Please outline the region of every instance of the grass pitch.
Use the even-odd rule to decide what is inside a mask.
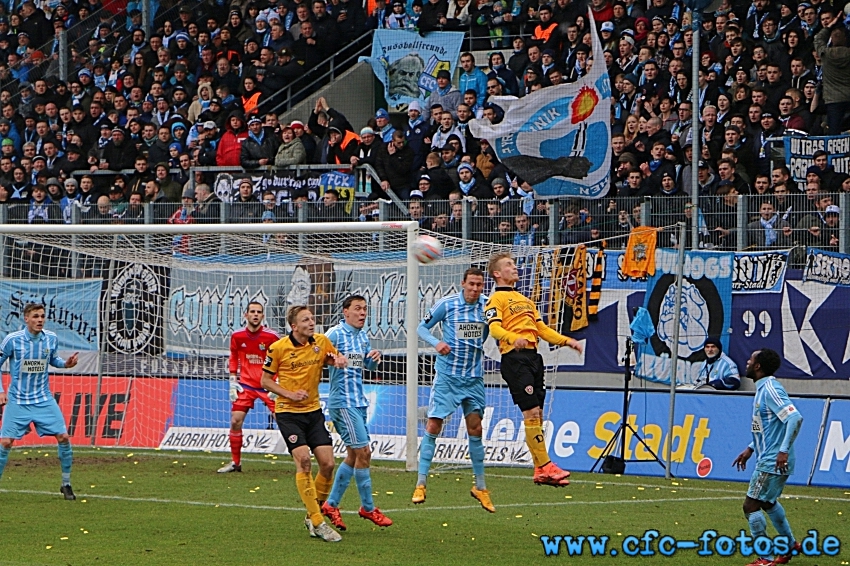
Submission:
[[[618,549],[626,535],[642,536],[647,528],[682,539],[696,539],[706,528],[733,537],[748,526],[740,511],[747,484],[573,473],[573,485],[560,489],[532,485],[530,469],[488,468],[487,482],[498,512],[490,515],[470,497],[471,471],[441,471],[429,478],[427,503],[415,507],[410,500],[416,477],[395,465],[376,461],[372,472],[375,502],[396,524],[383,530],[355,515],[360,502],[353,481],[341,505],[348,527],[340,544],[328,544],[309,537],[303,526],[304,511],[294,485],[294,466],[289,458],[249,455],[243,459],[243,473],[220,475],[214,471],[228,459],[225,455],[181,452],[76,449],[73,483],[78,499],[68,503],[59,495],[59,466],[55,449],[15,448],[0,486],[0,565],[166,565],[393,564],[531,564],[545,557],[540,536],[571,535],[610,536],[608,547]],[[793,565],[850,564],[850,522],[850,490],[786,487],[783,504],[798,539],[810,529],[838,537],[843,544],[839,556],[795,557]],[[562,544],[560,556],[547,559],[571,564],[660,563],[675,565],[747,564],[752,560],[739,556],[699,558],[694,550],[681,551],[672,557],[616,557],[567,556]]]

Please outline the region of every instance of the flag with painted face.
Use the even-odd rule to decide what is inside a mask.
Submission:
[[[487,101],[498,107],[495,111],[496,118],[491,121],[487,116],[470,122],[471,133],[477,138],[488,140],[500,160],[515,174],[532,186],[538,198],[558,198],[566,196],[578,196],[586,198],[601,198],[606,194],[609,186],[611,152],[610,148],[611,130],[610,125],[611,89],[602,49],[590,12],[593,56],[582,71],[584,75],[575,82],[543,88],[520,98],[505,96],[492,97]]]

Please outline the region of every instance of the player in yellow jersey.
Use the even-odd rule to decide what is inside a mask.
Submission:
[[[522,412],[524,418],[526,442],[532,455],[535,468],[533,481],[538,484],[557,486],[569,485],[569,472],[561,469],[552,462],[547,452],[542,426],[542,410],[545,399],[544,368],[542,356],[536,350],[540,339],[554,345],[570,347],[580,352],[582,348],[578,341],[562,335],[546,326],[533,302],[515,290],[514,286],[519,279],[517,267],[509,252],[499,252],[490,257],[488,271],[497,284],[485,307],[485,317],[491,334],[498,342],[501,355],[501,375],[508,385],[513,400]]]
[[[344,369],[348,363],[324,334],[315,334],[315,317],[307,306],[293,306],[287,313],[287,321],[292,329],[290,334],[270,345],[263,368],[262,387],[278,395],[275,404],[275,415],[280,431],[295,462],[297,488],[308,513],[304,523],[311,536],[330,542],[339,542],[342,537],[325,522],[321,512],[321,505],[327,498],[333,484],[334,458],[331,438],[325,426],[325,420],[320,407],[318,386],[325,364]],[[314,482],[311,474],[311,450],[320,468]]]

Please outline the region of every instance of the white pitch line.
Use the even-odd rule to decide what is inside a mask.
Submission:
[[[693,487],[685,485],[674,486],[646,483],[603,481],[571,479],[571,484],[587,484],[602,485],[612,487],[637,487],[654,488],[659,487],[663,489],[674,487],[678,490],[698,491],[735,494],[742,493],[740,489],[700,487]],[[221,457],[211,454],[163,452],[146,449],[139,449],[138,457],[150,456],[175,459],[192,459],[226,461],[227,457],[223,452]],[[74,449],[75,454],[79,454],[126,457],[128,453],[133,453],[132,448],[125,451],[113,449],[106,450],[80,449]],[[254,458],[242,456],[244,462],[273,464],[294,465],[293,460],[283,453],[278,460],[258,457]],[[847,502],[849,498],[783,493],[783,499],[790,498]],[[529,475],[511,474],[500,474],[487,472],[486,477],[508,479],[529,480]],[[407,473],[404,469],[388,466],[372,465],[371,470],[394,473]],[[461,475],[457,471],[433,472],[431,473],[450,475]],[[38,447],[26,447],[27,450],[39,453],[47,450],[38,450]],[[823,489],[837,490],[838,488],[823,487]],[[705,481],[722,481],[709,479]],[[819,486],[809,486],[815,489]]]
[[[202,501],[180,500],[157,498],[139,498],[109,495],[77,493],[78,500],[82,498],[145,503],[172,504],[194,506],[235,508],[295,512],[304,513],[304,508],[297,508],[277,506],[228,503],[218,503]],[[507,508],[532,507],[538,505],[555,506],[619,504],[692,502],[713,500],[738,499],[738,497],[703,497],[699,498],[676,498],[638,499],[599,501],[565,501],[538,503],[519,503],[499,504],[497,508]],[[416,507],[399,508],[382,510],[386,513],[395,513],[421,511],[449,511],[478,509],[481,505],[468,505],[464,506]],[[57,496],[56,492],[49,491],[0,489],[0,493]],[[343,511],[344,514],[356,514],[356,511]]]

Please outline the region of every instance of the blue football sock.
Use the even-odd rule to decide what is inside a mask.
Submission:
[[[6,466],[11,448],[0,447],[0,478],[2,478],[3,473]]]
[[[434,455],[437,436],[426,432],[421,442],[420,447],[419,463],[417,485],[426,486],[427,478]]]
[[[768,516],[779,535],[784,536],[788,538],[789,544],[793,544],[795,541],[791,528],[787,520],[784,508],[778,500],[771,509],[766,510]]]
[[[468,436],[469,446],[469,450],[475,482],[476,488],[480,490],[486,489],[484,474],[484,464],[485,450],[482,441],[482,437],[478,436]]]
[[[347,488],[354,473],[354,468],[344,462],[338,466],[332,490],[327,500],[328,505],[332,507],[339,507],[339,504]]]
[[[73,453],[72,448],[69,442],[61,443],[58,443],[58,456],[59,456],[62,473],[62,485],[70,485],[70,479],[73,460]]]
[[[759,537],[766,537],[766,520],[761,510],[749,514],[747,518],[750,528],[750,533],[754,540]],[[771,558],[768,556],[764,556],[761,558]]]
[[[374,510],[375,508],[373,501],[371,477],[369,468],[356,468],[354,471],[354,476],[360,497],[362,506],[365,511],[370,512]]]

